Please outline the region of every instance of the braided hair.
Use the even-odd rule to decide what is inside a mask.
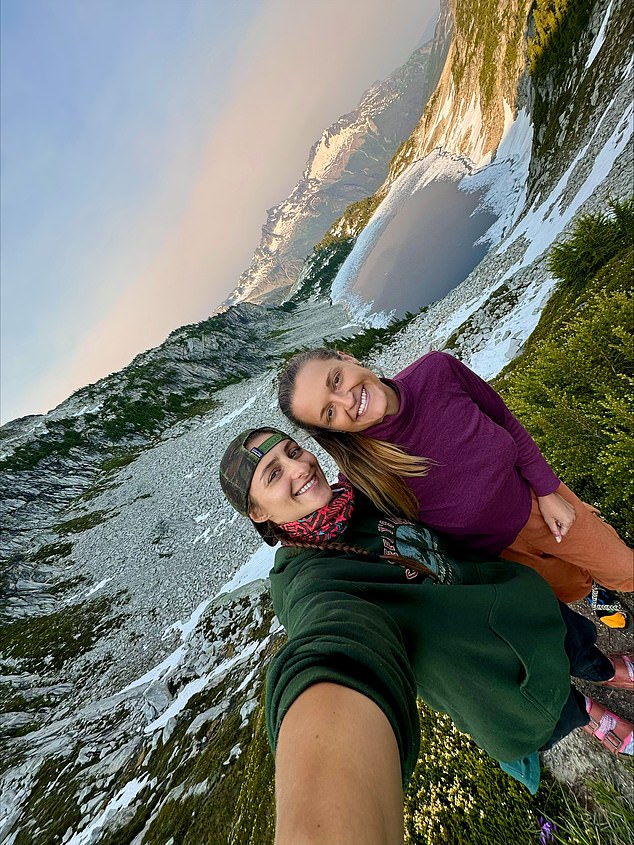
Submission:
[[[413,570],[430,578],[435,582],[439,581],[438,576],[429,567],[410,557],[394,554],[389,555],[372,552],[363,547],[347,543],[330,542],[316,543],[305,541],[290,540],[286,534],[277,526],[269,521],[268,528],[273,536],[284,546],[292,548],[298,548],[312,550],[320,550],[341,552],[361,557],[374,562],[386,562],[398,565]]]

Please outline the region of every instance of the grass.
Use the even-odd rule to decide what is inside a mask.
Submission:
[[[279,338],[292,331],[292,328],[282,328],[280,329],[272,330],[267,337],[270,339],[275,339]]]
[[[243,726],[240,711],[245,693],[237,696],[231,691],[231,681],[228,677],[213,686],[206,688],[191,699],[185,713],[180,716],[172,734],[164,744],[160,739],[153,752],[144,756],[142,771],[131,766],[120,774],[122,783],[143,773],[157,779],[158,786],[139,793],[135,816],[115,831],[103,832],[99,845],[128,845],[143,829],[145,845],[163,845],[171,841],[176,845],[216,845],[223,843],[240,845],[273,845],[273,761],[267,744],[262,689],[258,706],[249,723]],[[201,621],[207,640],[225,640],[230,645],[240,633],[240,611],[249,608],[249,598],[243,597],[233,606],[231,616],[220,631],[205,618]],[[254,615],[260,620],[250,635],[263,640],[271,626],[272,610],[268,596],[262,595]],[[225,702],[226,712],[204,723],[193,736],[189,730],[193,715],[208,711]],[[270,643],[262,657],[262,664],[266,665],[275,646]],[[230,751],[238,744],[243,752],[229,763]],[[257,684],[261,689],[263,678],[261,674]]]
[[[77,778],[77,769],[63,759],[49,758],[43,761],[37,773],[34,785],[27,800],[28,814],[22,814],[27,820],[16,832],[12,845],[32,845],[36,842],[40,845],[54,845],[61,842],[64,835],[68,829],[76,829],[81,819],[81,814],[76,796],[79,790],[79,784]]]
[[[38,672],[61,669],[64,664],[89,650],[97,640],[123,621],[123,614],[113,615],[113,610],[125,600],[125,592],[99,598],[69,606],[46,615],[26,617],[0,627],[0,652],[5,669],[15,666],[21,671]]]
[[[84,436],[79,432],[61,425],[53,428],[53,424],[49,424],[49,430],[47,439],[31,444],[18,446],[11,455],[0,459],[0,470],[14,472],[33,470],[43,459],[53,456],[60,458],[68,456],[72,449],[81,448],[86,445]],[[61,438],[57,436],[61,427],[63,431]]]
[[[78,575],[73,578],[61,581],[48,586],[48,592],[52,595],[56,596],[59,595],[63,595],[74,590],[87,580],[86,576],[82,575]]]
[[[140,453],[140,450],[135,449],[112,457],[103,461],[101,467],[104,472],[109,472],[127,466],[136,460]]]
[[[65,535],[84,532],[105,522],[115,514],[104,510],[89,513],[57,524],[53,526],[53,530],[60,535]]]
[[[53,559],[58,559],[68,557],[71,553],[73,544],[69,542],[58,542],[56,543],[42,545],[37,551],[27,556],[29,561],[34,562],[47,561]]]
[[[410,845],[497,845],[514,842],[523,845],[535,841],[531,835],[539,814],[546,808],[555,818],[559,818],[563,802],[561,788],[546,774],[536,796],[531,796],[526,789],[501,771],[498,765],[467,736],[459,731],[448,716],[434,712],[419,701],[419,712],[421,720],[421,755],[405,796],[406,842]]]
[[[552,819],[546,810],[543,815],[550,824],[550,838],[547,842],[565,845],[622,845],[630,840],[634,827],[634,801],[632,796],[624,797],[610,784],[590,780],[587,785],[590,798],[580,801],[565,789],[562,794],[563,807],[558,819]]]

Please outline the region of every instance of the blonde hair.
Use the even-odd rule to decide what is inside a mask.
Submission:
[[[278,400],[281,410],[289,420],[310,434],[335,461],[342,472],[354,486],[363,492],[381,512],[392,515],[399,514],[411,520],[418,520],[419,502],[403,479],[426,476],[434,462],[427,458],[410,455],[399,447],[355,432],[338,432],[305,424],[296,417],[291,408],[298,373],[308,360],[343,360],[336,351],[324,347],[294,355],[280,375],[278,385]]]

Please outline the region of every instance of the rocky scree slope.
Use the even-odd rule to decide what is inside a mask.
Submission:
[[[187,814],[188,799],[216,809],[207,823],[225,832],[232,826],[224,814],[234,806],[241,768],[247,760],[252,728],[249,718],[261,694],[262,669],[280,636],[262,583],[223,593],[221,588],[261,545],[256,533],[247,531],[223,498],[217,482],[217,465],[234,429],[268,421],[283,424],[274,405],[272,360],[306,342],[318,345],[326,336],[352,330],[345,312],[324,302],[297,306],[290,312],[237,305],[238,315],[259,313],[262,325],[257,348],[263,373],[215,391],[213,409],[168,426],[127,461],[101,474],[87,498],[71,501],[58,528],[21,535],[22,579],[11,569],[4,610],[8,620],[1,633],[0,722],[4,769],[0,805],[0,842],[108,842],[110,834],[130,843],[145,828],[142,841],[167,841],[161,834],[164,814],[172,820],[178,806]],[[227,345],[245,341],[231,321],[225,327]],[[51,788],[59,782],[64,786],[51,803]],[[270,554],[263,565],[263,575],[269,570]]]

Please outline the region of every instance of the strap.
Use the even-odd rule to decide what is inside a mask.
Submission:
[[[275,432],[261,444],[256,447],[252,447],[248,450],[259,459],[263,457],[281,441],[289,439],[290,438],[286,435],[281,434],[283,433]]]

